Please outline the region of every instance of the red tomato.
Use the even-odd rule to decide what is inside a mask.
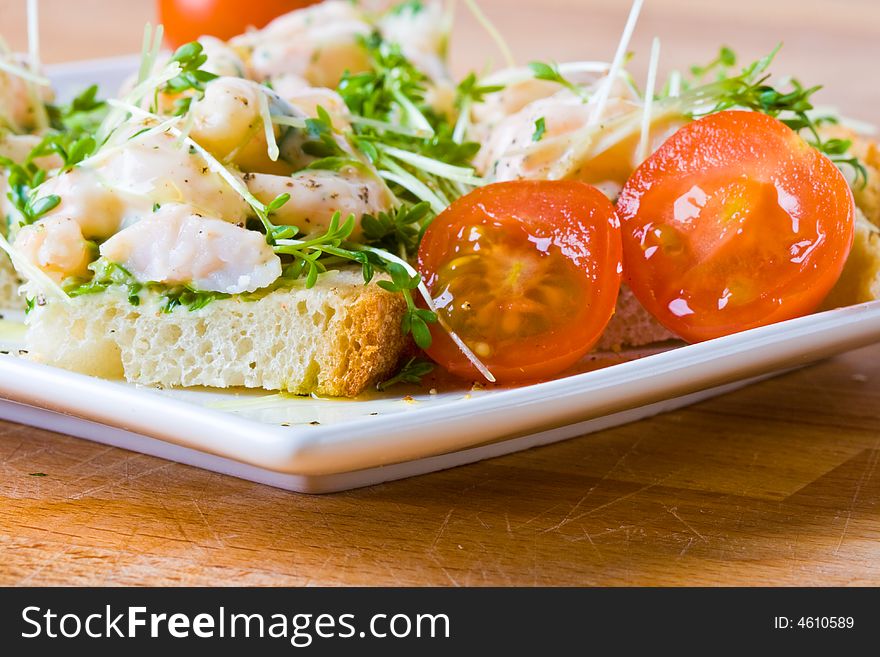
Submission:
[[[166,41],[174,48],[194,40],[203,35],[212,35],[225,40],[243,32],[249,27],[261,28],[274,18],[290,11],[314,4],[317,0],[261,0],[257,2],[242,2],[238,0],[158,0],[159,20],[164,25]]]
[[[618,220],[611,202],[594,187],[577,181],[513,181],[484,186],[457,200],[431,223],[421,242],[418,257],[420,271],[438,307],[439,314],[502,383],[542,379],[558,373],[575,363],[597,342],[614,310],[621,277],[621,250]],[[433,343],[427,354],[448,370],[461,377],[480,378],[475,369],[441,327],[431,325]]]
[[[680,129],[632,175],[620,195],[617,206],[622,225],[625,279],[641,303],[666,327],[689,342],[700,341],[804,315],[815,310],[839,278],[853,242],[855,207],[850,187],[835,165],[780,121],[758,112],[725,111],[702,118]]]

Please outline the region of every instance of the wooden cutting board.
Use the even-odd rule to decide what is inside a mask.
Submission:
[[[0,421],[0,584],[435,584],[439,585],[534,584],[880,584],[880,349],[877,345],[676,413],[560,444],[402,482],[325,497],[296,495],[149,457]],[[785,39],[780,68],[829,86],[824,98],[861,119],[880,121],[880,79],[867,63],[880,61],[880,4],[867,0],[809,2],[741,0],[736,3],[650,0],[633,47],[644,54],[654,33],[663,37],[664,68],[708,60],[722,41],[757,56]],[[520,3],[484,0],[483,6],[507,35],[522,60],[608,58],[628,4],[567,0]],[[112,55],[137,49],[142,22],[150,17],[150,2],[43,0],[45,59]],[[458,69],[498,56],[470,20],[460,15],[462,28],[453,45]],[[22,18],[19,0],[0,0],[0,22],[15,46],[21,35],[6,28]]]

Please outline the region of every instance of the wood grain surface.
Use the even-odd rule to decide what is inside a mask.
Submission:
[[[0,421],[0,579],[1,584],[250,584],[553,585],[880,584],[880,345],[855,352],[682,411],[555,445],[419,478],[321,498],[297,495],[141,455]],[[787,47],[780,64],[807,81],[827,82],[826,101],[859,118],[880,121],[880,83],[867,62],[880,62],[880,4],[870,0],[807,2],[742,0],[732,3],[649,0],[634,46],[642,52],[654,33],[663,37],[665,67],[706,60],[722,41],[756,56],[784,39]],[[629,3],[565,0],[520,3],[486,0],[482,3],[524,60],[609,57]],[[142,22],[151,17],[151,2],[43,0],[44,53],[48,62],[136,51]],[[459,70],[497,56],[467,16],[462,16],[453,56]],[[0,29],[15,46],[23,44],[23,1],[0,0]]]

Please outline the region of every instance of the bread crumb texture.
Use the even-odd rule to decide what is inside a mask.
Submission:
[[[863,213],[866,219],[876,226],[880,226],[880,145],[875,140],[861,135],[843,125],[824,126],[822,133],[823,138],[837,138],[851,141],[850,154],[858,158],[865,168],[867,175],[867,181],[856,183],[853,193],[856,204]]]
[[[623,283],[618,296],[615,312],[595,348],[600,351],[609,350],[618,350],[626,346],[635,347],[669,340],[678,339],[675,335],[662,326],[641,304],[627,285]]]
[[[857,209],[854,242],[840,278],[821,306],[820,310],[832,309],[880,299],[880,230],[866,219],[861,211]]]
[[[178,306],[170,313],[161,312],[157,298],[144,299],[138,307],[130,304],[123,294],[114,291],[78,297],[70,304],[54,302],[34,309],[28,317],[28,356],[36,361],[95,376],[118,378],[143,385],[265,388],[299,394],[353,397],[394,370],[406,343],[399,326],[406,307],[403,299],[372,284],[364,285],[360,272],[346,271],[323,274],[313,289],[298,288],[275,291],[253,302],[235,298],[217,300],[194,312]]]

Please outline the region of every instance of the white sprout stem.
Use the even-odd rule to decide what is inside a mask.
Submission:
[[[178,138],[183,137],[186,144],[192,147],[199,153],[209,168],[217,174],[259,214],[266,215],[266,206],[250,192],[244,184],[239,180],[218,160],[203,147],[190,137],[182,135],[182,132],[173,125],[169,125],[167,130]],[[106,102],[112,106],[126,111],[135,116],[157,120],[162,118],[152,113],[125,102],[110,99]]]
[[[471,103],[470,99],[465,99],[461,106],[459,114],[455,124],[452,136],[453,141],[459,144],[463,142],[470,126],[470,121]]]
[[[307,127],[306,120],[304,119],[282,115],[271,115],[271,119],[272,123],[279,125],[301,129],[305,129]]]
[[[195,114],[192,112],[188,112],[181,128],[181,135],[177,139],[176,145],[178,149],[184,146],[186,138],[189,137],[191,131],[195,123]]]
[[[395,89],[392,93],[398,104],[403,108],[408,120],[413,127],[420,131],[425,132],[429,137],[435,134],[433,128],[425,117],[411,101],[403,94]]]
[[[71,299],[58,284],[11,245],[2,233],[0,233],[0,249],[7,254],[16,270],[27,280],[33,283],[48,297],[52,297],[69,304]]]
[[[676,69],[670,73],[669,82],[669,88],[668,93],[669,97],[677,98],[681,95],[682,81],[682,76],[680,71]]]
[[[562,135],[554,139],[566,138],[576,149],[572,152],[570,148],[566,156],[559,158],[547,176],[551,180],[565,177],[567,170],[573,161],[586,161],[594,158],[621,142],[633,136],[640,128],[640,113],[637,108],[626,114],[614,118],[609,124],[601,126],[586,126],[573,135]]]
[[[180,122],[181,118],[174,116],[142,132],[119,144],[104,147],[93,155],[77,164],[76,167],[90,167],[105,159],[110,155],[121,150],[132,142],[143,140],[156,134],[164,132],[170,127]]]
[[[360,246],[361,249],[375,253],[380,256],[405,268],[409,276],[419,276],[420,280],[418,287],[420,293],[429,309],[437,316],[439,324],[459,348],[463,354],[474,366],[480,374],[490,382],[494,383],[496,379],[489,369],[485,366],[463,340],[448,324],[439,312],[430,292],[418,273],[408,262],[385,250],[368,246]]]
[[[422,170],[444,178],[473,186],[483,186],[486,181],[474,175],[475,169],[450,165],[425,156],[389,146],[382,146],[382,152],[396,159],[414,166]]]
[[[428,202],[431,206],[433,211],[438,214],[444,210],[449,205],[448,201],[417,178],[404,169],[393,162],[385,161],[387,169],[378,171],[379,175],[385,180],[397,183],[412,193],[422,201]]]
[[[49,79],[22,67],[16,65],[4,59],[0,58],[0,69],[10,74],[18,77],[35,84],[48,87],[52,84]]]
[[[500,51],[507,66],[511,67],[515,66],[515,60],[512,51],[501,34],[480,8],[475,0],[465,0],[463,1],[479,24],[487,33],[494,42]]]
[[[162,24],[158,24],[155,29],[153,36],[153,43],[149,52],[146,73],[147,78],[151,74],[158,58],[162,45],[164,33],[164,27]]]
[[[178,63],[172,62],[164,70],[154,76],[148,78],[137,85],[120,101],[111,99],[108,103],[115,109],[108,113],[96,132],[96,140],[98,144],[102,144],[108,139],[112,132],[116,130],[123,121],[126,107],[133,106],[141,100],[149,90],[158,86],[176,77],[180,72],[180,67]],[[147,111],[147,116],[156,117]]]
[[[641,126],[641,130],[639,146],[637,154],[637,163],[640,164],[649,156],[651,123],[655,89],[660,53],[660,39],[655,37],[652,42],[651,52],[648,73],[646,84]]]
[[[148,75],[148,53],[150,52],[152,44],[152,27],[151,23],[147,22],[144,27],[141,52],[141,57],[136,85],[144,81]]]
[[[379,130],[416,138],[423,138],[430,137],[431,134],[423,130],[409,129],[403,126],[394,125],[390,123],[364,117],[354,115],[348,118],[351,124],[369,127]],[[290,123],[286,123],[286,125],[294,125],[295,127],[305,127],[305,123],[303,120],[301,126]]]
[[[507,85],[525,81],[534,78],[534,73],[529,67],[518,67],[497,72],[481,79],[479,84],[487,86]],[[561,75],[566,76],[581,73],[606,73],[612,65],[608,62],[596,61],[574,61],[556,64]]]
[[[162,71],[155,75],[148,78],[134,87],[124,98],[124,102],[135,104],[144,98],[148,92],[156,87],[169,81],[178,75],[181,70],[180,65],[176,62],[172,62]]]
[[[609,99],[611,90],[621,68],[643,4],[644,0],[634,0],[623,32],[613,59],[611,67],[607,76],[601,83],[596,95],[596,100],[589,121],[589,125],[596,125],[600,120]]]
[[[39,28],[39,12],[37,0],[27,0],[27,10],[28,56],[29,70],[37,76],[41,67],[40,57]],[[48,127],[49,121],[45,105],[39,92],[34,82],[30,81],[27,85],[27,90],[34,108],[36,126],[39,132]]]
[[[27,21],[28,43],[29,61],[31,70],[35,73],[40,70],[41,65],[40,58],[39,23],[39,13],[38,0],[27,0]]]
[[[404,175],[385,170],[381,170],[377,172],[383,180],[396,183],[413,193],[419,200],[428,202],[435,213],[441,213],[447,206],[444,202],[425,185],[409,174]]]
[[[263,123],[264,132],[267,143],[267,153],[270,160],[274,162],[278,160],[280,154],[274,132],[274,127],[268,104],[268,99],[264,93],[259,93],[257,101],[260,115]]]

